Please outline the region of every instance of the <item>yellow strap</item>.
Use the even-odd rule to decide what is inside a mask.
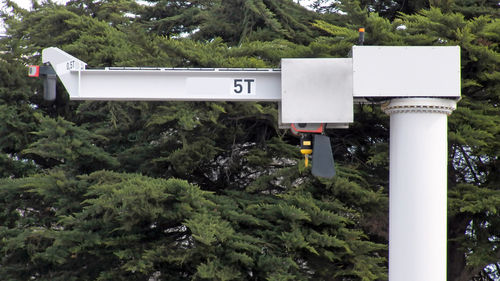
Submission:
[[[308,167],[308,155],[305,155],[305,167]]]

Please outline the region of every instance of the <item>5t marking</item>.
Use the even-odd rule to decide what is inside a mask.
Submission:
[[[232,94],[237,95],[255,95],[256,93],[256,79],[254,78],[242,78],[240,79],[233,79],[233,81]]]

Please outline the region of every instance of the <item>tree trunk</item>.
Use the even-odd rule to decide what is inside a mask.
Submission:
[[[462,249],[461,241],[457,240],[458,239],[463,238],[468,224],[469,224],[470,220],[465,214],[459,213],[454,216],[448,218],[448,258],[447,281],[469,281],[473,274],[466,269],[466,262],[464,249]]]

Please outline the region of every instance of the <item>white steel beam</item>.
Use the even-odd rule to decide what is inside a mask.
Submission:
[[[283,72],[279,69],[221,69],[125,68],[86,69],[86,63],[57,48],[45,48],[42,53],[42,61],[52,65],[72,99],[83,100],[174,100],[197,101],[281,101],[284,96],[284,123],[290,122],[290,111],[305,106],[304,100],[316,104],[314,109],[301,111],[296,122],[320,122],[322,115],[317,113],[327,110],[338,112],[339,107],[351,105],[351,101],[344,103],[343,100],[379,97],[386,98],[417,97],[443,97],[460,98],[460,50],[458,46],[430,47],[353,46],[353,59],[282,59]],[[332,123],[352,123],[352,115],[349,120],[337,120]],[[330,114],[325,121],[343,119]]]
[[[57,48],[48,48],[43,50],[42,57],[43,62],[51,64],[67,90],[72,100],[119,100],[208,101],[281,101],[281,74],[279,69],[229,69],[225,68],[199,69],[157,68],[123,68],[85,69],[87,64]]]
[[[97,70],[75,71],[71,73],[79,83],[78,92],[71,95],[71,99],[80,100],[136,100],[203,101],[281,101],[280,78],[280,72],[271,69],[266,70],[198,69],[126,69],[116,70],[107,69],[105,70]]]

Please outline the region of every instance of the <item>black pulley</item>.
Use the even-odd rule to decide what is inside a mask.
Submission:
[[[43,96],[45,100],[50,101],[54,101],[56,98],[56,90],[57,76],[55,71],[51,65],[46,65],[40,66],[34,65],[30,65],[28,75],[30,77],[43,77]]]
[[[333,155],[331,147],[330,138],[324,135],[318,135],[314,135],[313,148],[312,174],[319,177],[328,178],[333,178],[335,174],[334,162]]]
[[[56,98],[56,84],[57,78],[56,73],[52,66],[48,65],[44,65],[39,67],[39,71],[40,77],[41,75],[43,79],[44,93],[44,99],[48,101],[54,101]]]
[[[48,101],[54,101],[56,98],[56,84],[57,78],[56,74],[46,74],[43,81],[44,91],[44,99]]]

